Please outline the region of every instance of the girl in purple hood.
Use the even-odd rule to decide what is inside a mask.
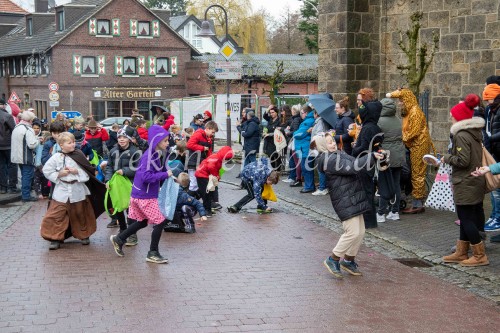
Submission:
[[[158,250],[158,246],[164,225],[165,218],[160,211],[158,199],[160,183],[172,175],[171,171],[167,169],[166,163],[168,159],[166,155],[168,144],[169,134],[165,129],[158,125],[152,125],[148,131],[148,136],[149,148],[145,152],[141,158],[139,166],[135,174],[130,203],[128,217],[137,221],[128,226],[128,228],[117,235],[109,237],[117,255],[124,256],[122,248],[127,238],[149,224],[153,224],[153,229],[151,239],[150,250],[147,256],[146,261],[154,263],[168,263],[168,260],[161,255]]]

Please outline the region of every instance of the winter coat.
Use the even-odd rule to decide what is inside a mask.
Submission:
[[[500,105],[493,110],[490,106],[489,113],[490,121],[489,125],[489,129],[491,134],[489,138],[490,150],[491,153],[496,160],[500,160]]]
[[[35,156],[35,166],[37,167],[42,166],[41,158],[42,156],[43,148],[43,144],[39,143],[36,148],[34,152]],[[41,131],[37,138],[39,140],[41,136]]]
[[[302,117],[301,119],[300,114],[296,114],[298,115],[292,116],[290,123],[290,130],[287,134],[288,137],[292,139],[293,135],[297,130],[302,122]]]
[[[148,134],[149,140],[149,146],[142,156],[139,163],[139,167],[136,172],[132,189],[131,197],[141,199],[151,199],[158,198],[159,191],[161,182],[168,178],[167,170],[166,155],[166,151],[158,151],[155,149],[160,141],[168,137],[170,133],[158,125],[154,125],[149,128]]]
[[[338,151],[331,153],[323,153],[318,156],[318,167],[326,174],[327,186],[329,190],[330,198],[333,208],[341,221],[345,221],[351,218],[372,210],[371,205],[367,197],[356,166],[360,167],[365,165],[369,159],[373,163],[373,156],[371,153],[357,159],[347,154],[343,151]]]
[[[276,153],[276,147],[274,143],[274,132],[277,127],[280,127],[280,120],[278,116],[274,121],[273,121],[270,116],[266,113],[264,117],[268,122],[267,127],[266,125],[268,135],[264,138],[264,143],[263,150],[266,155],[271,156],[275,151]]]
[[[111,130],[110,130],[108,134],[109,136],[109,140],[107,140],[106,145],[109,151],[114,148],[118,141],[118,137],[117,136],[118,132]]]
[[[384,134],[384,138],[382,148],[390,152],[389,162],[391,167],[403,167],[406,162],[406,149],[402,140],[402,127],[401,120],[396,115],[396,105],[392,99],[384,99],[381,115],[377,124]]]
[[[34,151],[39,144],[39,140],[31,126],[23,123],[19,123],[14,129],[12,133],[11,154],[11,162],[16,164],[35,165],[35,156]]]
[[[199,129],[194,132],[187,142],[187,146],[189,153],[188,161],[187,165],[189,169],[194,169],[206,158],[212,154],[213,148],[213,138],[209,138],[206,133],[204,129]],[[205,152],[205,147],[210,148]]]
[[[254,116],[249,120],[246,121],[238,126],[237,125],[237,129],[241,134],[244,139],[243,145],[243,149],[246,154],[248,154],[252,152],[257,153],[259,152],[261,135],[260,130],[260,122],[258,118]]]
[[[298,154],[298,158],[306,158],[309,153],[309,149],[311,137],[311,133],[307,131],[314,126],[314,112],[310,111],[307,115],[303,120],[300,125],[298,129],[293,133],[295,150]]]
[[[262,158],[254,162],[247,164],[244,168],[241,173],[241,180],[244,181],[253,183],[253,191],[257,202],[259,207],[263,209],[267,209],[267,206],[262,198],[263,185],[267,183],[267,179],[273,170],[273,169],[268,158]]]
[[[0,109],[0,150],[11,150],[11,136],[16,124],[13,117],[8,113],[6,109]]]
[[[224,146],[217,152],[211,155],[204,160],[198,167],[194,175],[198,178],[209,178],[210,175],[220,178],[219,172],[222,167],[223,162],[232,158],[233,156],[233,152],[230,146]]]
[[[96,151],[99,156],[103,156],[103,142],[109,140],[109,135],[106,129],[102,128],[101,130],[97,130],[93,136],[90,132],[90,130],[87,130],[85,134],[85,139],[95,151]]]
[[[176,210],[179,211],[183,208],[181,207],[186,205],[192,207],[198,212],[200,216],[206,216],[206,212],[202,203],[187,193],[185,189],[179,186],[179,190],[177,198],[176,206]]]
[[[359,115],[362,122],[362,127],[352,151],[352,156],[357,157],[363,152],[371,151],[376,151],[380,149],[380,145],[383,140],[383,133],[377,124],[381,114],[382,104],[378,101],[372,101],[374,102],[363,103],[363,107],[359,107]]]
[[[43,147],[41,159],[42,165],[46,165],[44,164],[49,160],[52,155],[58,152],[61,150],[55,139],[51,137],[44,143]]]
[[[130,142],[128,147],[124,149],[119,145],[117,145],[111,150],[109,154],[108,161],[105,171],[105,182],[108,182],[112,177],[115,172],[121,169],[123,172],[123,176],[128,177],[132,181],[133,181],[135,173],[139,165],[140,156],[141,152],[136,146],[131,143]]]
[[[175,124],[174,117],[173,115],[169,115],[167,119],[166,119],[164,124],[163,127],[164,129],[168,131],[170,128],[170,126]]]
[[[324,120],[320,117],[317,117],[315,120],[311,133],[311,141],[313,137],[319,133],[324,132],[326,132],[329,128],[330,127],[326,125]]]
[[[339,145],[342,137],[343,150],[350,155],[352,154],[352,148],[351,143],[353,142],[353,138],[348,134],[349,132],[348,128],[350,124],[354,123],[355,114],[349,110],[340,115],[339,114],[335,129],[335,140],[338,146]]]
[[[200,129],[204,129],[205,128],[204,125],[199,125],[194,122],[191,122],[190,125],[190,127],[194,129],[194,131],[196,131]]]
[[[482,133],[481,131],[485,124],[484,118],[474,117],[460,121],[451,126],[450,132],[453,136],[452,154],[444,154],[444,162],[452,165],[452,179],[454,200],[456,205],[472,205],[477,204],[483,201],[485,192],[485,176],[477,177],[470,175],[477,168],[482,166]]]
[[[139,127],[138,126],[137,131],[141,139],[142,138],[144,140],[148,140],[148,130],[146,128],[142,127]]]

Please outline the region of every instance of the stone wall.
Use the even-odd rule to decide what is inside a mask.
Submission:
[[[328,91],[337,96],[347,93],[353,96],[360,87],[369,86],[378,92],[381,97],[406,82],[396,68],[400,64],[405,64],[405,58],[397,44],[400,38],[400,31],[406,31],[410,25],[409,16],[416,11],[422,11],[424,15],[421,24],[420,36],[422,41],[431,42],[432,31],[437,32],[440,38],[439,50],[421,86],[421,91],[427,88],[430,92],[430,101],[429,124],[432,137],[439,151],[443,152],[447,145],[449,133],[449,109],[468,93],[476,93],[481,96],[485,80],[490,75],[500,75],[500,6],[498,0],[321,0],[319,6],[320,14],[319,91]]]

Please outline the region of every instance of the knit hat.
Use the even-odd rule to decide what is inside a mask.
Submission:
[[[203,114],[208,117],[211,118],[212,118],[212,115],[210,111],[206,110]]]
[[[483,100],[485,101],[494,100],[496,96],[500,94],[500,85],[499,85],[495,83],[491,83],[493,84],[489,84],[484,88],[483,95]]]
[[[84,135],[82,131],[74,131],[73,134],[75,138],[75,143],[78,144],[82,144],[84,140]]]
[[[480,101],[478,96],[474,94],[470,94],[466,96],[464,101],[459,103],[453,107],[450,111],[451,115],[455,120],[460,121],[472,118],[474,113],[474,108],[479,105]]]
[[[132,140],[132,138],[127,132],[127,131],[128,125],[127,128],[120,129],[117,134],[118,139],[120,137],[125,137],[129,139],[130,140]]]
[[[493,76],[489,76],[486,80],[486,83],[487,85],[492,84],[499,84],[500,86],[500,76],[499,76],[491,75]]]

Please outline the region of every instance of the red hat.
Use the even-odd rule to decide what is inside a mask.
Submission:
[[[474,108],[479,105],[480,101],[478,96],[474,94],[470,94],[466,96],[463,102],[461,102],[454,106],[450,111],[453,118],[459,121],[472,118],[474,113]]]
[[[212,118],[212,116],[211,111],[210,113],[207,109],[205,112],[204,110],[204,115],[210,118]]]

